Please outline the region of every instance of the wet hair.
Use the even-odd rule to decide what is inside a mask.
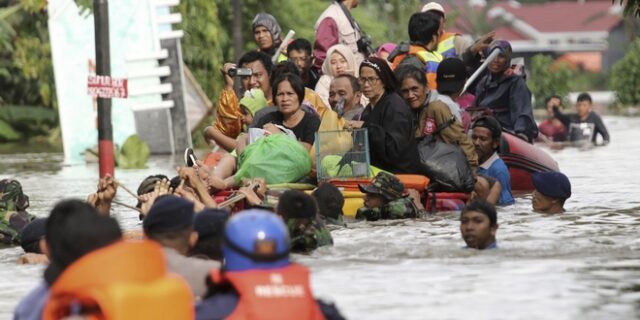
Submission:
[[[122,236],[121,230],[116,220],[110,217],[100,215],[94,207],[83,201],[71,199],[73,200],[63,200],[57,203],[52,210],[47,220],[45,237],[49,250],[51,261],[44,274],[45,281],[50,285],[58,278],[66,268],[86,254],[120,240]]]
[[[475,199],[469,203],[462,209],[461,214],[461,218],[464,213],[472,211],[480,212],[488,217],[490,221],[490,226],[497,226],[497,214],[495,206],[482,199]]]
[[[291,52],[293,50],[301,51],[305,51],[309,55],[313,54],[312,53],[311,43],[307,40],[303,38],[299,38],[291,42],[287,47],[287,52]]]
[[[410,42],[425,45],[432,41],[434,35],[438,35],[438,31],[440,27],[441,17],[434,13],[429,11],[423,12],[414,13],[409,20],[408,31]]]
[[[361,92],[361,86],[357,78],[354,76],[350,74],[341,74],[337,76],[333,78],[335,79],[344,78],[349,80],[353,90],[355,94],[355,92]]]
[[[299,70],[298,69],[295,64],[295,63],[288,61],[284,61],[275,65],[272,71],[271,84],[272,88],[275,87],[275,81],[282,76],[288,73],[300,76]]]
[[[344,197],[339,189],[335,186],[329,183],[324,183],[317,188],[311,195],[316,201],[318,207],[318,211],[320,215],[336,219],[343,215]]]
[[[391,70],[387,62],[382,59],[375,57],[369,57],[361,63],[360,68],[360,74],[362,74],[362,67],[368,67],[374,70],[376,74],[380,77],[386,92],[395,92],[397,87],[397,82],[396,78],[394,74]]]
[[[285,220],[293,218],[300,219],[311,219],[315,218],[318,211],[317,203],[313,197],[299,190],[287,190],[280,196],[276,210],[277,213],[282,216]]]
[[[277,94],[278,87],[280,83],[284,81],[288,81],[296,94],[298,98],[298,103],[302,104],[304,100],[305,89],[304,84],[301,79],[297,74],[291,73],[285,73],[277,78],[273,83],[272,88],[272,94],[274,98],[274,102]]]
[[[577,102],[587,101],[591,104],[593,103],[592,100],[592,98],[589,93],[583,92],[584,93],[580,93],[577,98]]]
[[[21,241],[20,245],[26,253],[36,253],[41,254],[40,241],[45,236],[46,230],[47,218],[37,218],[32,221],[25,226],[21,232]]]
[[[140,184],[137,190],[137,195],[139,196],[153,191],[155,187],[156,182],[160,181],[164,179],[169,180],[167,176],[162,174],[158,174],[156,175],[151,175],[145,178]]]
[[[416,66],[408,64],[404,64],[399,66],[395,71],[395,75],[398,81],[398,87],[400,87],[402,83],[405,79],[410,78],[416,80],[420,84],[426,87],[428,82],[424,70],[419,68]]]
[[[238,66],[242,67],[243,65],[257,61],[260,61],[263,65],[269,77],[271,77],[272,72],[273,68],[273,64],[271,58],[266,54],[262,52],[256,51],[251,51],[246,53],[242,56],[238,62]]]
[[[562,97],[558,95],[551,95],[546,98],[544,103],[545,103],[546,106],[552,99],[556,99],[560,100],[560,101],[562,105]]]

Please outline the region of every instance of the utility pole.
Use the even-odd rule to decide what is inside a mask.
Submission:
[[[98,140],[99,162],[99,170],[101,178],[108,174],[114,175],[114,156],[113,133],[111,118],[111,98],[97,98],[98,112]],[[96,61],[96,75],[110,77],[110,57],[109,24],[108,0],[93,0],[94,10],[95,41]]]
[[[242,24],[242,0],[233,0],[233,12],[234,16],[233,25],[233,33],[234,55],[234,62],[236,62],[240,59],[243,49]]]

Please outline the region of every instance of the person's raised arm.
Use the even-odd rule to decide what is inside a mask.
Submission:
[[[109,173],[99,180],[96,193],[90,194],[87,199],[88,203],[95,207],[100,214],[107,216],[110,214],[112,200],[115,198],[117,188],[115,180]]]
[[[184,167],[180,168],[180,166],[177,170],[180,177],[184,181],[185,185],[190,187],[195,190],[197,195],[202,203],[207,207],[216,208],[217,204],[209,194],[207,186],[204,183],[198,176],[194,168]]]
[[[567,129],[570,127],[570,117],[567,115],[561,112],[559,108],[557,106],[553,106],[553,111],[554,117],[558,119]]]
[[[213,140],[216,145],[224,149],[229,152],[233,150],[237,147],[237,143],[236,139],[234,139],[225,135],[221,132],[216,127],[212,126],[207,126],[204,131],[204,136],[207,141]]]

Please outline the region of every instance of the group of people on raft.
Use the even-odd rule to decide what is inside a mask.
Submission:
[[[411,16],[408,27],[408,41],[399,45],[385,44],[374,52],[350,12],[359,0],[333,1],[317,20],[315,45],[302,38],[283,45],[280,27],[273,16],[260,12],[253,21],[254,38],[259,49],[244,54],[237,64],[227,63],[221,68],[226,84],[219,97],[216,121],[204,131],[205,138],[218,146],[221,155],[213,166],[192,157],[173,179],[162,175],[150,176],[141,183],[136,194],[143,232],[122,231],[109,212],[119,183],[109,175],[100,180],[98,190],[85,201],[64,200],[56,204],[48,218],[35,218],[26,213],[25,197],[15,179],[3,183],[21,191],[7,192],[2,233],[5,243],[21,243],[28,254],[22,258],[24,262],[49,261],[42,283],[21,301],[15,312],[15,319],[58,318],[77,315],[100,314],[106,318],[133,317],[220,319],[229,317],[293,319],[343,319],[334,305],[315,299],[310,291],[308,269],[289,260],[290,252],[307,253],[319,247],[334,244],[329,230],[346,226],[341,216],[344,199],[340,189],[329,183],[320,184],[311,194],[293,190],[277,193],[276,201],[270,198],[269,182],[259,176],[241,177],[239,170],[249,157],[259,157],[262,153],[246,151],[259,141],[286,134],[303,153],[314,153],[315,134],[322,131],[367,129],[371,164],[378,172],[369,183],[358,185],[365,199],[355,218],[368,220],[414,218],[425,214],[423,194],[405,187],[395,174],[427,175],[418,150],[419,140],[429,138],[461,148],[475,180],[470,201],[460,214],[460,232],[468,248],[483,249],[496,248],[497,214],[494,206],[514,204],[508,168],[497,153],[501,136],[506,131],[532,143],[538,135],[525,79],[511,67],[512,50],[508,41],[494,40],[491,32],[471,44],[458,34],[444,32],[446,17],[443,7],[433,1]],[[534,173],[533,209],[545,213],[561,213],[572,191],[568,178],[560,172]],[[567,116],[552,105],[552,130],[582,122],[594,122],[607,143],[609,138],[598,116],[590,110]],[[244,210],[233,214],[219,207],[226,201],[211,196],[227,190],[235,190],[230,197],[238,200]],[[482,76],[465,90],[466,79],[492,51],[499,51]],[[485,114],[471,119],[467,107],[484,110]],[[261,139],[250,135],[251,129],[261,129]],[[578,103],[591,100],[581,94]],[[145,239],[132,242],[121,239]]]

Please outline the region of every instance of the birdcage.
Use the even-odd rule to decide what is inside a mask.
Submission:
[[[360,129],[316,132],[315,136],[316,158],[316,165],[318,181],[326,181],[332,179],[337,179],[368,178],[370,175],[370,161],[368,136],[366,127]]]

